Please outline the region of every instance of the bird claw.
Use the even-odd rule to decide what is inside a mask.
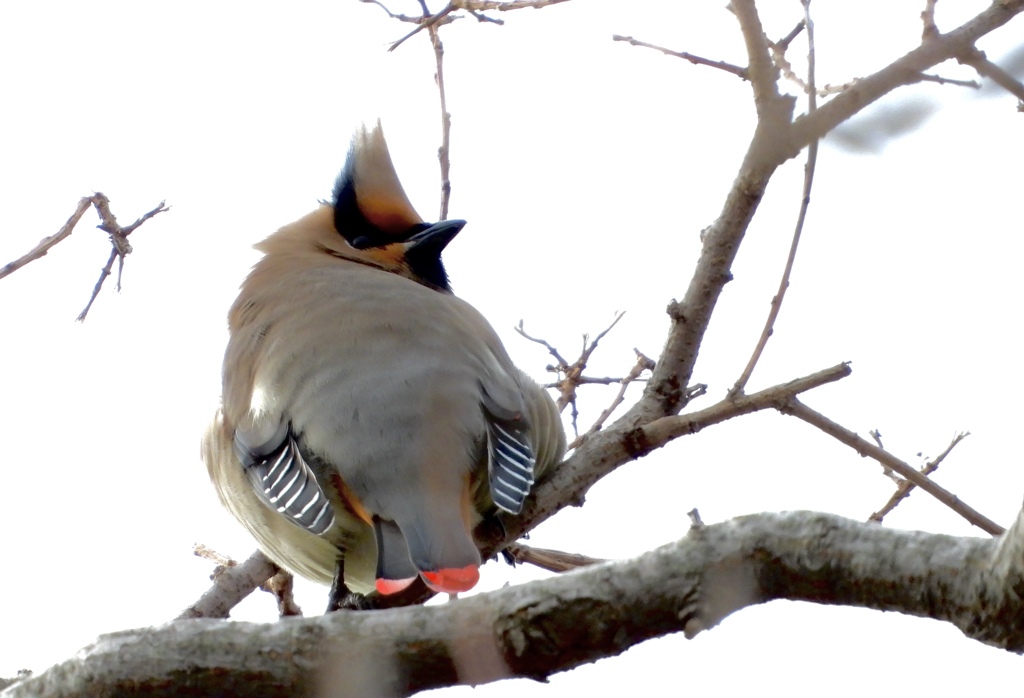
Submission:
[[[329,599],[329,603],[325,612],[329,613],[340,610],[354,611],[371,610],[375,607],[372,600],[366,595],[346,590],[342,594],[338,595],[332,593]]]

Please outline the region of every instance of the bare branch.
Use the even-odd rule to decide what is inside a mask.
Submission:
[[[572,441],[568,446],[570,450],[576,448],[587,438],[601,429],[605,422],[624,400],[625,393],[630,383],[636,382],[643,371],[653,371],[656,363],[634,347],[637,358],[635,365],[626,376],[618,381],[621,387],[610,405],[603,410],[589,430]],[[584,379],[583,383],[591,382]]]
[[[244,563],[222,566],[212,577],[214,584],[198,601],[180,613],[175,620],[200,618],[228,618],[231,609],[265,582],[280,571],[279,567],[265,556],[261,551],[256,551]]]
[[[938,36],[939,32],[935,20],[935,8],[938,0],[926,0],[925,8],[921,14],[923,24],[922,37],[922,42],[926,42]]]
[[[774,52],[776,50],[784,54],[792,42],[804,29],[804,21],[802,20],[795,25],[795,26],[787,35],[778,41],[772,43],[771,46]]]
[[[117,221],[109,206],[109,199],[101,193],[97,192],[91,199],[101,219],[100,229],[108,233],[112,248],[109,256],[94,287],[92,294],[86,306],[76,319],[79,322],[83,322],[97,297],[106,278],[110,275],[115,258],[119,260],[119,270],[117,284],[117,291],[121,290],[121,276],[125,255],[132,253],[132,247],[128,242],[127,237],[146,221],[158,214],[169,210],[164,201],[138,219],[128,227],[122,228]]]
[[[894,482],[899,485],[906,481],[900,477],[890,468],[884,464],[882,465],[883,474]],[[879,448],[884,450],[881,433],[877,429],[869,431],[869,434]]]
[[[746,68],[724,62],[705,58],[691,53],[675,51],[659,46],[638,40],[630,36],[616,35],[611,36],[613,41],[625,42],[633,46],[649,48],[670,56],[684,59],[695,65],[702,65],[725,71],[745,80],[749,80]]]
[[[277,602],[279,617],[303,616],[302,610],[295,601],[293,594],[294,579],[292,573],[282,569],[258,587],[263,591],[273,595]]]
[[[811,198],[818,148],[818,140],[813,140],[808,147],[807,159],[804,169],[804,178],[801,202],[790,249],[778,289],[770,304],[770,310],[760,337],[746,366],[728,394],[730,398],[742,394],[774,330],[774,326],[790,283],[790,279]],[[805,16],[802,24],[806,30],[808,42],[808,70],[807,81],[808,113],[813,113],[817,108],[817,97],[815,73],[814,25],[809,12],[810,0],[803,0]]]
[[[377,0],[359,0],[380,6],[390,16],[401,21],[419,24],[416,28],[391,44],[388,50],[393,51],[409,39],[425,29],[429,30],[450,23],[460,17],[452,14],[460,9],[474,16],[479,21],[485,21],[501,25],[502,21],[479,15],[485,11],[510,11],[530,8],[537,9],[565,2],[569,0],[520,0],[509,2],[491,2],[468,0],[451,0],[445,8],[435,14],[430,13],[424,2],[419,2],[424,14],[420,17],[394,14]]]
[[[793,125],[791,144],[793,155],[815,138],[821,138],[839,124],[900,86],[918,82],[920,75],[945,60],[968,58],[977,40],[1004,25],[1024,10],[1024,0],[1003,0],[991,4],[977,15],[952,31],[937,36],[919,46],[875,73],[859,80],[814,113],[797,118]],[[1019,93],[1009,90],[1019,97],[1024,96],[1024,90]],[[994,75],[985,75],[995,80]]]
[[[443,67],[444,50],[437,26],[431,25],[428,29],[435,56],[436,66],[435,80],[439,93],[441,115],[442,137],[441,144],[438,150],[438,158],[440,166],[441,182],[441,196],[439,220],[447,220],[451,192],[450,169],[450,147],[451,115],[447,109]]]
[[[435,15],[430,15],[424,8],[425,16],[420,19],[417,27],[399,39],[392,43],[388,50],[390,52],[395,50],[406,41],[423,30],[435,27],[440,23],[449,23],[455,19],[448,16],[456,10],[452,2],[449,5]]]
[[[851,372],[849,365],[844,363],[792,381],[732,400],[724,400],[710,407],[684,415],[669,415],[629,430],[616,426],[594,433],[560,465],[536,485],[519,516],[502,516],[500,526],[478,526],[474,534],[485,557],[492,556],[518,539],[567,505],[582,506],[587,491],[598,481],[624,463],[633,461],[683,435],[697,433],[705,428],[744,414],[771,408],[778,409],[789,402],[792,396],[848,376]]]
[[[667,309],[672,324],[662,353],[642,398],[610,429],[625,432],[658,417],[677,412],[685,406],[685,386],[689,384],[699,348],[724,285],[731,279],[731,265],[775,169],[813,141],[819,139],[845,120],[899,86],[915,82],[920,74],[945,60],[959,56],[979,38],[1004,25],[1024,9],[1024,0],[1007,0],[993,4],[960,27],[918,47],[876,73],[860,79],[818,109],[792,121],[792,99],[778,95],[768,45],[752,0],[734,0],[731,6],[741,24],[750,59],[749,70],[760,120],[738,173],[715,222],[702,232],[702,251],[696,269],[681,301],[672,301]]]
[[[769,40],[765,34],[755,5],[754,0],[731,0],[729,7],[738,19],[747,50],[749,62],[747,71],[748,79],[752,82],[754,99],[760,120],[764,120],[769,111],[775,109],[779,98],[778,85],[778,71],[771,59]]]
[[[97,297],[105,280],[110,274],[112,269],[113,263],[118,256],[118,250],[116,246],[112,244],[112,248],[107,261],[102,269],[99,278],[94,286],[91,296],[87,304],[81,313],[77,316],[76,321],[83,322]],[[120,287],[120,278],[118,281],[118,287]]]
[[[0,268],[0,280],[29,263],[46,255],[50,249],[70,235],[85,212],[93,202],[94,197],[83,197],[79,202],[74,212],[58,232],[51,236],[42,239],[34,248],[24,255]]]
[[[518,542],[511,545],[506,549],[516,564],[530,564],[552,572],[560,573],[576,569],[606,562],[607,560],[589,557],[584,555],[559,551],[550,549],[533,547]]]
[[[662,446],[679,436],[697,433],[707,427],[741,415],[771,408],[780,409],[794,399],[796,395],[848,376],[851,372],[849,364],[843,363],[804,377],[751,394],[728,398],[705,409],[681,415],[667,416],[652,422],[641,429],[642,440],[649,448],[646,452]]]
[[[577,389],[581,384],[599,382],[593,379],[587,379],[583,374],[590,358],[600,342],[616,325],[625,314],[624,311],[617,313],[610,325],[590,341],[588,335],[583,335],[583,346],[579,358],[571,364],[567,362],[555,348],[546,341],[528,335],[523,328],[522,320],[515,330],[525,338],[546,347],[559,364],[555,366],[549,366],[549,370],[559,373],[562,377],[553,385],[561,392],[557,402],[560,412],[567,406],[571,406],[571,415],[574,430],[578,436],[577,422],[578,412],[576,404],[577,394]]]
[[[422,16],[412,16],[394,13],[381,2],[378,0],[358,0],[361,2],[367,4],[373,4],[378,6],[386,12],[390,18],[405,22],[419,24],[422,20]]]
[[[529,341],[539,344],[545,347],[557,362],[556,370],[562,370],[562,367],[568,367],[569,365],[566,359],[560,355],[557,349],[545,340],[541,338],[534,337],[525,332],[524,325],[524,321],[520,320],[518,326],[514,328],[516,332]]]
[[[209,560],[220,566],[227,567],[235,566],[238,563],[233,559],[218,552],[200,543],[196,543],[193,547],[193,554],[198,557]]]
[[[570,1],[568,0],[510,0],[504,1],[482,0],[453,0],[452,4],[456,5],[460,9],[477,12],[486,11],[512,11],[522,9],[538,9]]]
[[[884,517],[898,506],[911,492],[916,486],[912,481],[902,479],[898,484],[896,491],[882,508],[871,515],[868,520],[877,523],[882,523]],[[970,431],[957,434],[945,450],[919,470],[920,474],[926,477],[937,470],[941,463],[957,444],[965,438],[970,435]],[[891,474],[891,469],[883,466]]]
[[[982,76],[990,79],[1018,98],[1021,102],[1019,109],[1024,110],[1024,84],[998,66],[988,60],[986,54],[982,51],[973,48],[958,57],[958,61],[971,66]]]
[[[918,81],[925,82],[930,82],[942,85],[946,84],[976,89],[980,89],[981,85],[977,81],[971,80],[962,80],[942,77],[937,75],[929,74],[921,74]]]
[[[241,685],[247,695],[317,696],[320,685],[345,683],[354,695],[404,695],[458,683],[476,685],[511,677],[543,678],[622,651],[648,639],[680,631],[692,638],[736,611],[779,598],[893,611],[950,622],[970,638],[1020,654],[1024,647],[1024,515],[1002,539],[958,537],[892,529],[810,511],[781,514],[759,514],[690,529],[685,538],[625,562],[596,565],[575,572],[438,605],[408,609],[400,613],[338,613],[267,624],[242,624],[188,621],[104,636],[68,660],[7,690],[9,698],[119,694],[128,685],[134,693],[157,696],[234,694]]]
[[[1005,529],[961,501],[960,498],[946,490],[903,461],[808,407],[794,397],[786,405],[781,408],[782,412],[796,417],[816,427],[857,451],[860,455],[871,458],[888,467],[930,494],[972,524],[992,535],[1001,535]]]

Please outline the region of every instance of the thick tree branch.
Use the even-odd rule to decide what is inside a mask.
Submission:
[[[885,610],[950,622],[969,637],[1019,654],[1024,650],[1024,515],[1000,539],[968,538],[890,529],[811,511],[780,514],[759,514],[693,528],[685,538],[629,561],[596,565],[573,573],[434,606],[379,612],[350,612],[264,624],[246,624],[209,620],[178,621],[159,628],[127,631],[104,636],[73,658],[7,690],[5,698],[99,695],[179,696],[184,691],[200,695],[397,696],[455,684],[480,684],[511,677],[543,678],[601,658],[616,655],[645,640],[680,631],[691,637],[744,608],[780,598]]]

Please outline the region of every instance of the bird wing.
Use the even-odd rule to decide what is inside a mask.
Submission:
[[[254,447],[250,445],[249,434],[242,430],[236,430],[234,442],[235,452],[243,466],[258,496],[266,505],[287,517],[291,522],[316,535],[322,535],[331,529],[335,522],[332,506],[302,454],[297,441],[289,426],[283,422],[272,440]]]
[[[492,499],[499,508],[512,514],[520,514],[524,502],[534,483],[535,454],[530,439],[530,426],[522,409],[510,409],[493,399],[484,387],[483,404],[487,425],[489,487]]]

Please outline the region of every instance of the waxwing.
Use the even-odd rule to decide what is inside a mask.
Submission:
[[[482,559],[471,534],[475,525],[498,509],[517,515],[535,480],[562,460],[566,442],[559,414],[549,395],[512,363],[496,333],[479,312],[452,293],[440,254],[466,222],[454,220],[426,224],[412,207],[398,179],[379,123],[358,130],[330,201],[256,245],[264,255],[245,280],[229,313],[230,339],[224,356],[222,405],[203,440],[203,456],[222,504],[250,531],[269,558],[301,576],[361,593],[401,591],[419,576],[435,591],[457,593],[474,587]]]

